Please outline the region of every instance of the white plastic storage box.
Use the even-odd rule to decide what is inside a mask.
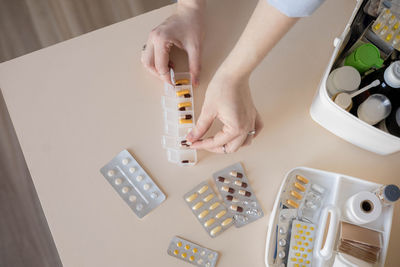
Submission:
[[[288,172],[282,183],[277,196],[269,219],[267,236],[266,240],[265,263],[267,267],[282,267],[274,262],[277,244],[277,224],[281,207],[281,198],[287,188],[289,180],[297,175],[300,175],[307,178],[311,184],[317,184],[326,188],[324,199],[322,203],[320,216],[317,217],[315,241],[312,251],[312,259],[311,266],[316,267],[322,267],[333,266],[336,257],[344,256],[348,256],[347,254],[337,253],[338,241],[340,237],[340,232],[339,221],[350,222],[345,211],[345,205],[348,198],[362,191],[374,191],[383,185],[340,174],[315,169],[304,167],[297,167]],[[382,206],[381,215],[376,220],[360,226],[382,233],[381,250],[378,262],[367,266],[380,267],[384,266],[389,243],[394,207],[393,205]],[[357,266],[357,264],[339,265],[342,266]],[[326,232],[326,240],[324,238]]]
[[[346,26],[344,31],[340,37],[335,38],[334,43],[335,49],[320,83],[319,88],[314,98],[310,111],[311,117],[323,127],[349,142],[362,148],[378,154],[385,155],[400,151],[400,138],[383,131],[366,123],[340,107],[332,101],[327,91],[326,84],[328,76],[332,70],[333,65],[347,43],[350,37],[352,26],[358,12],[364,12],[359,8],[363,5],[363,0],[358,0],[348,24]]]

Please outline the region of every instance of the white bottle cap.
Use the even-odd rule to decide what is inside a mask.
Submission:
[[[384,73],[384,79],[385,81],[390,87],[395,88],[400,88],[400,61],[396,61],[392,63],[391,63],[389,67],[388,66]]]
[[[328,78],[327,83],[327,87],[328,91],[331,95],[331,96],[335,95],[340,92],[351,92],[355,90],[359,87],[361,81],[361,77],[358,71],[354,67],[348,66],[344,66],[339,68],[332,71]]]

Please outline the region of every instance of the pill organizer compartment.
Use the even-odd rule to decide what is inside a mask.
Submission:
[[[342,57],[342,52],[347,48],[348,44],[358,38],[368,25],[363,25],[362,21],[363,7],[367,1],[358,0],[351,17],[342,34],[334,40],[334,51],[327,67],[320,82],[319,87],[310,109],[311,118],[323,127],[349,142],[362,148],[378,154],[385,155],[400,151],[400,138],[383,131],[364,122],[343,109],[333,102],[327,91],[326,84],[328,76],[335,67],[334,65],[338,58]]]
[[[167,136],[163,136],[162,138],[162,142],[163,148],[168,149],[181,149],[185,150],[186,149],[190,149],[189,145],[186,140],[187,139],[183,137]]]
[[[193,110],[193,107],[192,98],[180,98],[164,96],[162,98],[162,105],[165,110],[176,111],[180,111],[179,108],[180,108],[179,105],[182,105],[183,109],[184,107],[186,111],[191,110]],[[187,106],[185,105],[186,103],[187,105]]]
[[[332,266],[336,254],[335,249],[338,241],[340,230],[338,227],[340,221],[347,221],[343,208],[345,203],[349,197],[361,191],[373,191],[382,185],[355,178],[335,173],[329,172],[303,167],[299,167],[290,171],[286,176],[282,183],[269,219],[266,243],[265,260],[266,266],[279,266],[274,263],[274,257],[276,245],[276,230],[281,205],[280,201],[289,180],[296,175],[300,175],[305,177],[312,183],[318,184],[328,189],[323,203],[321,214],[317,223],[317,230],[313,252],[312,266]],[[362,226],[382,233],[383,240],[382,244],[381,253],[378,262],[371,266],[384,266],[390,235],[393,212],[393,205],[391,206],[383,206],[381,216],[376,220]],[[328,215],[330,215],[329,225],[328,229],[325,229]],[[327,234],[325,244],[322,244],[325,231]]]
[[[192,123],[180,123],[181,118],[182,119],[185,119],[185,116],[189,116],[190,118],[190,120],[194,121],[194,112],[192,111],[174,111],[168,110],[164,112],[164,120],[168,123],[178,123],[183,125],[188,124],[194,124]]]
[[[170,148],[172,149],[167,149],[167,157],[170,162],[183,166],[189,166],[194,165],[197,161],[197,154],[196,150],[192,149],[178,150],[180,149],[174,149]]]

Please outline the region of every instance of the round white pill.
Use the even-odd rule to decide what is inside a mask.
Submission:
[[[152,192],[154,193],[151,193],[150,197],[151,195],[151,198],[155,199],[159,196],[158,195],[156,192]]]
[[[139,211],[143,209],[143,205],[141,204],[137,204],[136,207],[137,210]]]
[[[143,180],[143,177],[139,175],[139,176],[136,177],[136,181],[140,182],[141,181]]]
[[[129,195],[129,201],[131,202],[135,202],[137,198],[135,195],[131,195],[130,197]]]
[[[128,192],[129,192],[129,187],[123,187],[121,191],[123,192],[121,193],[125,193],[124,194]]]
[[[203,263],[203,259],[199,259],[197,262],[198,264],[202,264]]]
[[[143,187],[144,190],[148,190],[150,188],[150,184],[146,183]]]
[[[114,170],[109,170],[107,173],[108,176],[111,177],[115,174]]]
[[[214,256],[213,254],[209,254],[208,257],[211,261],[212,260]]]
[[[201,251],[202,252],[200,253],[203,257],[205,255],[205,251]]]
[[[129,167],[129,172],[132,173],[133,173],[137,170],[133,167],[131,167],[130,169]]]
[[[114,182],[116,185],[120,185],[122,183],[122,179],[120,178],[116,178]]]
[[[125,159],[122,160],[122,163],[123,165],[127,165],[129,161],[126,157]]]
[[[208,261],[205,266],[208,267],[212,266],[211,265],[210,261],[209,263]]]

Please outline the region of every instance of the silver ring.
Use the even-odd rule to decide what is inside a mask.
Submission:
[[[144,44],[142,48],[142,51],[145,51],[147,46],[147,44]]]
[[[248,132],[248,136],[249,134],[251,136],[256,134],[256,130],[251,130],[253,131]]]
[[[226,148],[226,144],[225,144],[221,147],[223,147],[223,150],[224,154],[227,154]]]

